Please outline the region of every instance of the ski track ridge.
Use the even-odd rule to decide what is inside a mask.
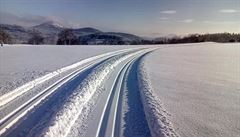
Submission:
[[[144,110],[147,120],[148,124],[151,134],[152,137],[179,137],[179,135],[175,132],[173,127],[170,121],[169,116],[169,115],[163,106],[160,100],[155,96],[151,86],[151,84],[148,77],[149,77],[146,71],[146,68],[144,68],[144,60],[141,60],[138,69],[138,82],[140,91],[141,99],[143,103]]]

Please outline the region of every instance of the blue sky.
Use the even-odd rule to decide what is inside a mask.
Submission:
[[[142,36],[148,36],[153,37],[173,34],[182,35],[192,33],[204,33],[227,32],[233,32],[240,33],[240,0],[0,0],[0,21],[4,23],[25,25],[23,26],[29,26],[47,21],[56,21],[66,26],[73,27],[95,27],[104,31],[118,31],[136,34]]]

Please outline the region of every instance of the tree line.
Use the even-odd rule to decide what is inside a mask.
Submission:
[[[58,39],[56,44],[59,45],[75,45],[80,44],[77,41],[77,37],[73,34],[72,30],[68,29],[66,29],[62,31],[58,34]],[[45,44],[44,41],[46,39],[39,31],[35,30],[34,30],[29,34],[30,36],[30,37],[26,44],[30,44],[37,45]],[[3,44],[15,44],[14,39],[10,34],[3,30],[0,30],[0,42]]]
[[[217,33],[215,34],[193,34],[182,37],[177,37],[177,36],[170,38],[163,37],[152,40],[148,40],[134,41],[128,44],[132,45],[136,45],[157,44],[167,44],[188,43],[209,42],[218,42],[222,43],[233,42],[240,42],[240,34],[230,33]],[[104,35],[100,36],[96,34],[92,34],[88,36],[86,40],[86,38],[78,37],[75,35],[71,29],[64,29],[58,34],[58,38],[56,44],[59,45],[88,45],[87,41],[92,38],[100,38],[109,40],[107,41],[106,41],[102,44],[113,44],[122,45],[126,43],[124,43],[114,36],[106,36]],[[30,34],[30,38],[27,43],[30,44],[37,45],[44,44],[44,39],[45,39],[41,33],[35,30],[33,30]],[[13,44],[14,40],[11,36],[11,35],[6,32],[2,30],[0,30],[0,42],[6,44]]]
[[[191,43],[208,42],[212,42],[227,43],[240,42],[240,34],[230,33],[217,33],[213,34],[192,34],[187,36],[181,37],[177,37],[177,36],[170,38],[159,38],[152,42],[155,44],[169,44],[186,43]]]

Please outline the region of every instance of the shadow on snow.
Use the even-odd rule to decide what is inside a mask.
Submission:
[[[138,85],[138,68],[140,64],[141,59],[149,53],[151,52],[148,52],[136,60],[132,65],[128,71],[128,74],[125,83],[125,87],[127,104],[128,108],[123,117],[123,119],[125,122],[123,132],[123,136],[126,137],[149,137],[151,136],[150,132],[146,118],[144,111],[143,104],[142,104],[140,92],[141,92]]]

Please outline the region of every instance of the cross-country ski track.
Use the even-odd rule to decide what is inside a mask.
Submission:
[[[55,71],[46,75],[29,82],[18,88],[1,96],[0,110],[0,136],[60,136],[64,137],[69,136],[82,136],[105,137],[132,136],[151,136],[149,124],[144,109],[144,105],[142,101],[141,92],[138,87],[138,78],[135,74],[138,70],[136,66],[145,55],[155,50],[157,48],[133,48],[103,54],[86,59],[74,64]],[[136,129],[131,129],[134,125]]]
[[[239,120],[240,76],[239,68],[240,44],[200,43],[198,44],[150,45],[130,46],[57,46],[43,45],[39,46],[27,45],[7,45],[0,48],[0,137],[176,137],[180,136],[187,137],[197,136],[216,137],[230,137],[239,135]]]

